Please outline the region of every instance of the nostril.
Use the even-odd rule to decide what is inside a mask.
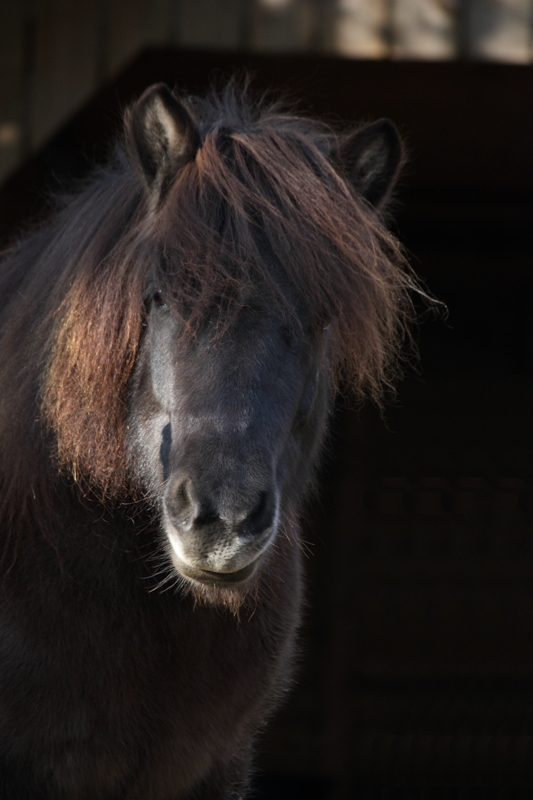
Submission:
[[[190,478],[185,478],[174,484],[169,492],[167,492],[166,503],[168,511],[173,519],[182,527],[190,527],[191,521],[196,513],[196,504],[193,499],[192,494],[192,486]]]
[[[195,527],[200,528],[205,527],[219,520],[220,516],[215,510],[209,507],[201,508],[200,512],[194,520]]]
[[[184,480],[179,485],[175,494],[175,503],[177,508],[184,508],[192,506],[189,488],[190,481]]]
[[[245,536],[258,536],[271,527],[274,521],[275,513],[275,499],[272,493],[264,491],[260,493],[259,499],[255,506],[245,519],[240,533]]]
[[[199,529],[206,527],[220,519],[219,515],[211,503],[203,499],[198,498],[197,488],[190,477],[183,477],[173,483],[167,492],[166,499],[166,506],[172,520],[181,529],[188,530],[192,528]]]

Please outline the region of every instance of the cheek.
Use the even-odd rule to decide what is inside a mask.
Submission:
[[[330,395],[328,387],[327,377],[319,373],[309,391],[313,399],[305,401],[310,404],[305,408],[307,414],[299,415],[298,422],[294,427],[293,436],[296,444],[295,451],[298,464],[296,468],[302,475],[311,474],[318,459],[324,438],[330,409]]]
[[[172,408],[175,402],[175,380],[173,372],[169,367],[168,358],[162,348],[150,347],[151,342],[147,339],[139,360],[133,382],[127,428],[128,451],[131,469],[140,484],[151,491],[158,491],[168,476],[168,464],[172,438],[170,423]]]
[[[174,360],[170,352],[170,348],[160,345],[152,349],[148,363],[150,391],[153,398],[161,410],[163,410],[169,415],[175,405],[177,392]]]
[[[133,414],[128,425],[129,441],[129,455],[132,469],[139,483],[146,489],[152,492],[158,492],[168,476],[168,453],[170,449],[171,432],[168,414],[160,411],[148,415],[139,411]]]

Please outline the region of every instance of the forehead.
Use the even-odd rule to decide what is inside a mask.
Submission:
[[[314,326],[300,294],[288,278],[283,268],[273,258],[266,271],[263,264],[259,270],[252,263],[247,269],[222,269],[212,282],[208,280],[195,282],[181,279],[180,264],[173,265],[173,269],[162,273],[152,281],[152,289],[161,286],[161,292],[167,302],[175,333],[179,333],[179,339],[185,343],[210,339],[228,339],[277,331],[282,335],[296,341],[313,337]]]
[[[273,381],[277,377],[287,379],[287,371],[292,372],[294,380],[306,368],[318,350],[318,338],[312,333],[306,320],[297,316],[294,311],[281,308],[265,292],[249,291],[240,300],[239,306],[230,310],[215,304],[193,333],[188,333],[177,315],[169,311],[162,322],[163,328],[156,321],[156,327],[163,335],[161,339],[158,333],[153,341],[155,349],[168,354],[184,379],[201,373],[218,374],[220,370],[233,376],[254,375],[269,372]]]
[[[238,306],[232,309],[226,309],[223,304],[212,308],[203,322],[196,338],[198,342],[216,345],[229,345],[234,353],[267,349],[300,352],[313,340],[310,323],[294,306],[284,307],[279,300],[264,292],[251,291],[241,298]]]

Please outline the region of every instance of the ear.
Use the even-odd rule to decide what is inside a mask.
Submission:
[[[130,110],[125,119],[127,145],[143,176],[149,189],[159,196],[165,191],[171,181],[185,164],[193,160],[200,145],[200,138],[197,126],[186,107],[182,104],[166,85],[161,83],[148,88]]]
[[[377,209],[384,205],[394,186],[403,160],[402,144],[396,128],[389,119],[381,119],[364,127],[349,137],[342,143],[337,156],[337,160],[343,169],[347,179],[358,192]]]

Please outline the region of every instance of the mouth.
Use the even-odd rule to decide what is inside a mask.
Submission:
[[[261,558],[256,559],[242,568],[231,572],[218,572],[203,569],[186,564],[173,552],[172,557],[173,564],[178,572],[190,580],[203,584],[225,586],[234,586],[242,584],[248,580],[255,572]]]

